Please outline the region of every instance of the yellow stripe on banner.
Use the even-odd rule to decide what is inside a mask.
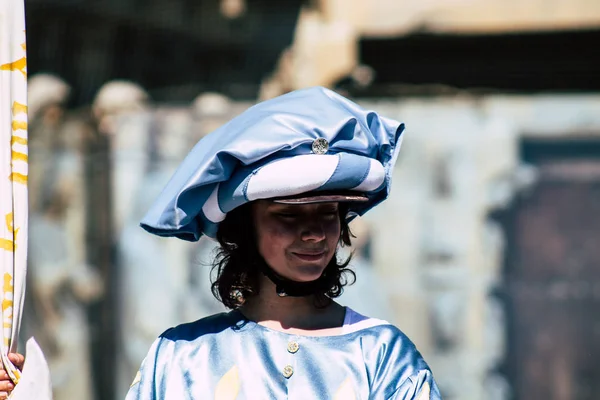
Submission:
[[[27,122],[23,121],[13,120],[12,123],[12,129],[13,131],[20,130],[27,130],[28,126]]]
[[[0,238],[0,249],[5,250],[10,252],[14,252],[14,250],[15,246],[13,241],[12,240]]]
[[[4,298],[1,304],[2,310],[4,314],[8,309],[12,309],[14,303],[12,299],[8,298],[9,293],[12,296],[14,288],[13,281],[13,277],[8,273],[4,273],[4,279],[3,290]],[[5,317],[4,328],[12,328],[12,314]],[[7,327],[6,325],[10,325]],[[5,320],[8,319],[8,321]]]
[[[14,219],[13,216],[13,212],[10,212],[5,215],[5,223],[8,230],[11,231],[13,230]]]
[[[20,113],[24,113],[27,114],[28,110],[28,109],[27,105],[14,101],[13,103],[12,110],[13,116],[14,116]]]
[[[15,144],[26,145],[27,145],[28,141],[26,138],[21,137],[13,135],[11,139],[11,146]]]
[[[10,239],[0,238],[0,249],[5,250],[13,253],[16,247],[14,239]],[[13,213],[11,212],[5,215],[5,223],[8,231],[13,232],[14,228],[13,227]],[[18,233],[18,229],[14,232],[13,237],[15,238]]]
[[[27,77],[27,73],[26,69],[27,65],[26,59],[27,58],[23,57],[22,58],[13,62],[0,65],[0,70],[19,71],[26,77]]]
[[[4,320],[3,325],[4,329],[12,329],[13,325],[13,312],[12,314],[14,303],[13,301],[14,291],[13,277],[9,272],[4,273],[3,281],[4,281],[2,290],[3,292],[3,299],[1,304],[3,315]],[[5,338],[5,345],[10,348],[10,335]],[[4,315],[10,309],[11,311],[10,315]]]
[[[22,184],[27,184],[28,179],[27,175],[15,172],[10,174],[9,179],[10,181]]]
[[[12,153],[12,160],[27,162],[28,162],[28,155],[24,153],[18,152],[13,150]]]

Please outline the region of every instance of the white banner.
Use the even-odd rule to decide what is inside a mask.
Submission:
[[[32,399],[31,394],[36,393],[35,398],[41,400],[50,399],[49,382],[46,363],[41,351],[34,342],[28,343],[28,350],[32,348],[32,360],[27,359],[24,371],[32,371],[33,376],[23,377],[20,372],[9,360],[7,356],[8,352],[16,352],[25,292],[25,280],[27,269],[27,252],[28,196],[27,191],[28,169],[27,122],[27,67],[24,4],[24,0],[0,0],[0,268],[2,332],[1,343],[1,361],[17,388],[11,397],[13,399]],[[17,393],[22,391],[18,384],[20,380],[37,383],[28,386],[27,398]]]

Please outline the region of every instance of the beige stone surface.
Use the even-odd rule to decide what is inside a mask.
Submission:
[[[323,0],[323,9],[333,11],[353,22],[362,36],[397,36],[416,30],[420,31],[442,33],[496,33],[520,31],[534,31],[587,28],[600,26],[600,3],[594,0],[472,0],[434,0],[412,1],[369,0],[344,2],[340,0]]]
[[[358,62],[358,41],[362,38],[388,38],[423,32],[442,34],[497,34],[517,32],[550,31],[600,28],[600,2],[596,0],[425,0],[418,1],[398,0],[319,0],[314,2],[312,7],[303,7],[299,17],[293,43],[282,55],[277,67],[272,76],[264,82],[260,99],[271,98],[291,90],[317,85],[329,86],[338,80],[351,74]]]

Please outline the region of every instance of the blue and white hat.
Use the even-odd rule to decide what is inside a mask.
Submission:
[[[321,201],[350,201],[348,218],[363,214],[386,198],[390,190],[391,174],[400,147],[404,124],[380,116],[374,112],[365,109],[332,91],[321,86],[297,91],[257,104],[199,141],[181,164],[161,194],[142,221],[141,226],[149,232],[161,236],[173,236],[194,242],[204,235],[214,238],[220,222],[224,220],[228,212],[246,203],[260,199],[278,199],[283,202],[302,203]]]

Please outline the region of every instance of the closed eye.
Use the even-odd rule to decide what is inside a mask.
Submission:
[[[298,217],[298,214],[290,213],[276,213],[275,215],[281,218],[289,219],[293,219]]]
[[[338,217],[338,211],[336,210],[334,211],[330,211],[322,212],[321,215],[328,217]]]

